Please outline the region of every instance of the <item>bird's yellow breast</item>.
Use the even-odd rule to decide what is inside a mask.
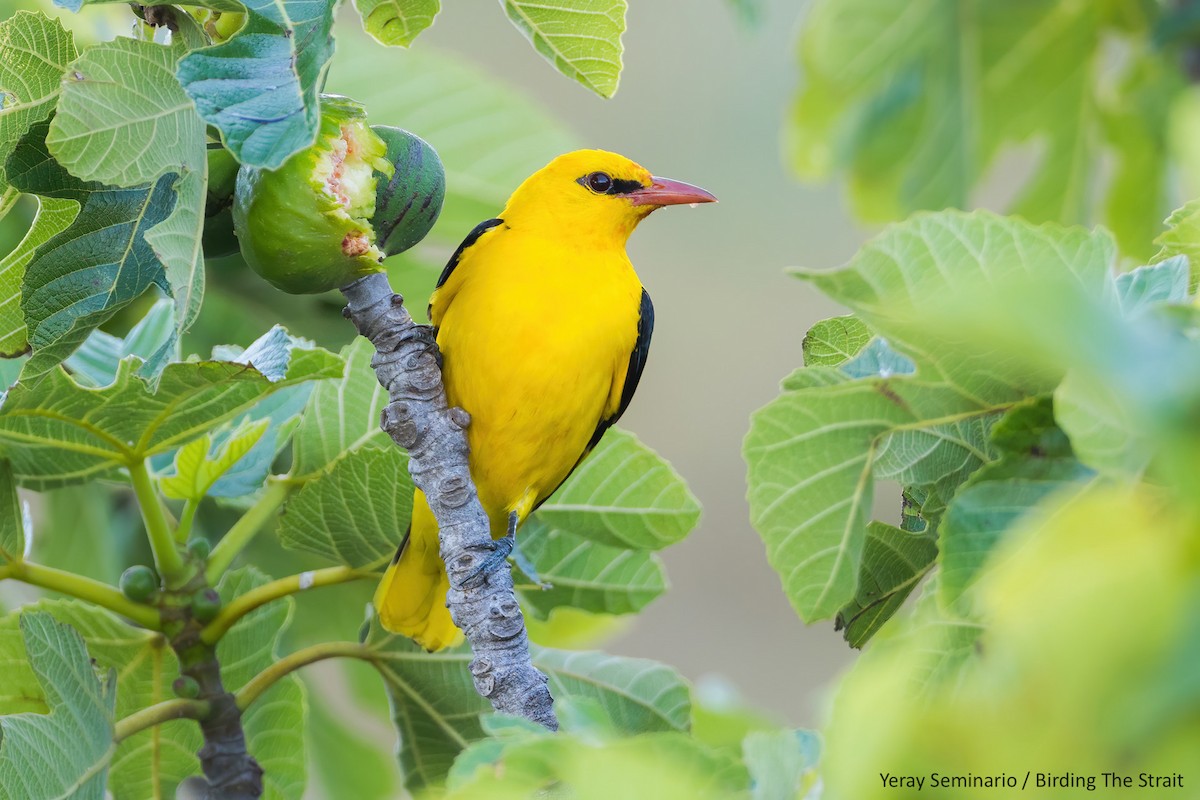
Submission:
[[[473,417],[468,431],[472,473],[496,535],[503,535],[508,513],[516,509],[522,518],[561,483],[579,460],[601,419],[611,416],[618,408],[630,354],[635,345],[642,287],[622,247],[597,247],[544,238],[501,223],[465,251],[457,267],[431,300],[431,313],[444,359],[444,378],[449,404],[464,407]]]

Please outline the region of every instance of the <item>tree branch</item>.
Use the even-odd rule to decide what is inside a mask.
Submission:
[[[84,576],[31,562],[21,561],[8,564],[0,571],[0,579],[9,578],[84,600],[107,609],[152,630],[161,630],[160,612],[155,608],[129,600],[116,588]]]
[[[118,743],[143,730],[175,719],[186,718],[195,720],[201,718],[209,713],[209,704],[203,701],[187,699],[173,699],[144,708],[118,721],[114,727],[114,741]]]
[[[201,631],[200,639],[207,644],[212,644],[219,640],[239,619],[255,609],[277,599],[312,588],[336,584],[369,577],[378,577],[377,573],[339,566],[296,574],[272,581],[240,595],[223,607],[216,617]]]
[[[170,588],[176,588],[186,580],[183,561],[176,544],[164,507],[149,475],[145,462],[140,460],[128,466],[133,487],[145,525],[156,567],[164,585]]]
[[[279,680],[297,669],[322,660],[339,657],[354,658],[374,663],[374,653],[366,646],[356,642],[337,641],[316,644],[290,654],[280,659],[251,679],[236,695],[236,704],[241,711],[245,711],[263,693]]]
[[[393,293],[385,273],[374,273],[341,288],[349,303],[344,313],[377,350],[372,362],[381,385],[389,392],[390,402],[383,410],[381,426],[410,455],[409,468],[415,485],[424,492],[439,526],[440,552],[451,579],[447,605],[457,626],[463,630],[475,656],[470,666],[476,690],[500,712],[526,717],[554,731],[558,726],[546,677],[532,665],[524,620],[514,593],[512,575],[506,562],[466,587],[464,582],[495,549],[487,516],[480,503],[469,471],[466,429],[470,418],[462,409],[448,408],[439,364],[437,346],[428,327],[415,324],[403,305],[403,298]]]

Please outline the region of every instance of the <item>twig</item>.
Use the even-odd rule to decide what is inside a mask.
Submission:
[[[195,720],[201,718],[209,713],[209,704],[203,701],[187,699],[173,699],[156,704],[140,710],[118,721],[114,728],[114,741],[118,743],[143,730],[176,719],[186,718]]]
[[[341,288],[349,303],[344,313],[377,350],[372,362],[380,384],[389,392],[390,402],[383,411],[381,426],[410,455],[409,468],[415,485],[423,491],[439,526],[440,551],[452,581],[447,603],[455,624],[463,630],[475,656],[470,666],[476,690],[501,712],[524,717],[555,731],[558,726],[546,677],[532,665],[524,620],[515,596],[512,575],[506,562],[467,587],[464,582],[495,549],[488,518],[481,505],[469,471],[466,429],[470,418],[462,409],[448,408],[439,364],[437,346],[428,327],[416,325],[404,307],[402,297],[393,293],[385,273],[374,273]]]
[[[32,585],[51,590],[93,603],[136,622],[146,628],[153,630],[161,630],[160,614],[157,609],[129,600],[116,588],[84,576],[27,561],[8,563],[0,572],[0,579],[9,578]]]
[[[136,495],[152,550],[156,567],[165,586],[169,588],[176,588],[185,580],[183,560],[179,552],[161,500],[150,478],[145,462],[139,460],[128,467],[134,491]]]
[[[344,566],[339,566],[305,572],[272,581],[240,595],[223,607],[216,617],[204,627],[200,635],[201,640],[207,644],[214,644],[241,618],[258,607],[283,597],[313,588],[341,583],[368,577],[378,577],[376,573]]]
[[[236,703],[238,708],[243,711],[276,682],[297,669],[319,661],[337,657],[354,658],[374,662],[374,653],[366,646],[356,642],[322,642],[302,649],[280,659],[254,677],[236,693]]]

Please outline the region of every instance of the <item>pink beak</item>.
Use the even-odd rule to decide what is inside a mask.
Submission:
[[[697,186],[674,180],[655,176],[651,186],[633,191],[628,196],[634,206],[651,205],[656,207],[679,204],[692,204],[717,202],[717,198],[709,192]]]

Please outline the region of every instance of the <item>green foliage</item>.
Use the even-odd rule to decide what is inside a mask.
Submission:
[[[26,524],[16,489],[10,462],[0,460],[0,567],[23,559],[28,545],[28,538],[25,528]]]
[[[44,120],[52,114],[60,91],[61,79],[68,65],[78,55],[71,35],[57,22],[38,14],[23,11],[0,23],[0,88],[4,93],[4,102],[0,107],[0,181],[6,178],[5,166],[17,143],[33,125]]]
[[[5,798],[60,797],[101,800],[105,795],[106,772],[113,755],[112,728],[116,696],[116,676],[110,669],[102,679],[97,675],[80,635],[48,614],[32,612],[21,616],[20,634],[30,669],[44,698],[48,714],[24,713],[7,716],[0,725],[0,790]]]
[[[61,485],[112,474],[117,467],[133,465],[154,454],[169,452],[242,413],[272,393],[296,384],[339,374],[342,362],[329,352],[301,347],[281,329],[275,328],[235,359],[169,363],[155,386],[136,374],[142,363],[135,355],[121,360],[114,381],[103,389],[89,389],[59,368],[32,386],[22,382],[11,389],[0,413],[0,447],[23,485],[42,487]]]
[[[1039,0],[1018,5],[934,0],[914,4],[897,0],[826,0],[815,4],[801,34],[800,57],[805,79],[785,130],[792,167],[806,180],[845,174],[855,211],[869,220],[897,219],[919,209],[969,208],[975,200],[975,192],[1009,147],[1036,145],[1036,166],[1011,205],[1012,211],[1034,221],[1085,222],[1100,215],[1093,209],[1098,162],[1112,156],[1117,167],[1108,187],[1102,216],[1118,235],[1123,249],[1139,257],[1149,256],[1148,242],[1168,209],[1166,120],[1184,82],[1174,64],[1175,48],[1158,49],[1148,36],[1159,12],[1153,3],[1110,4]],[[1108,66],[1108,43],[1117,36],[1130,51],[1115,79]]]
[[[658,663],[591,652],[535,650],[571,735],[558,738],[495,718],[474,685],[465,650],[432,655],[374,628],[364,645],[329,640],[352,637],[370,581],[349,583],[391,556],[409,522],[413,494],[406,456],[378,427],[385,394],[370,369],[371,345],[360,339],[337,356],[274,326],[278,297],[230,328],[265,333],[246,348],[218,345],[207,359],[187,354],[209,279],[228,297],[238,285],[240,260],[214,261],[229,252],[231,188],[238,174],[274,169],[311,144],[322,123],[318,95],[326,84],[366,103],[382,137],[396,172],[368,193],[376,202],[380,249],[395,256],[430,233],[433,244],[389,263],[410,295],[437,275],[418,266],[436,261],[554,151],[573,149],[575,137],[534,103],[485,75],[436,54],[381,52],[350,38],[334,56],[332,0],[207,0],[186,12],[158,0],[137,5],[134,37],[99,43],[93,31],[75,41],[56,20],[22,12],[0,23],[0,214],[17,245],[0,260],[0,353],[20,357],[5,363],[0,419],[0,580],[15,578],[52,594],[1,618],[0,795],[115,798],[173,797],[200,770],[201,720],[212,712],[210,663],[239,702],[248,751],[264,769],[265,798],[302,796],[311,772],[355,771],[336,791],[391,797],[401,778],[409,788],[466,795],[498,775],[488,764],[512,763],[510,788],[557,779],[604,797],[652,788],[662,796],[777,795],[809,786],[811,748],[791,732],[749,740],[733,725],[719,746],[692,736],[691,689],[676,672]],[[699,522],[700,506],[674,468],[630,434],[614,429],[523,530],[518,554],[548,585],[520,584],[525,612],[578,642],[594,635],[584,628],[638,612],[667,589],[659,550],[684,538]],[[553,7],[511,0],[503,9],[538,51],[566,75],[606,97],[618,87],[626,9],[624,0],[570,0]],[[328,695],[310,713],[292,650],[307,645],[343,647],[378,672],[340,671],[357,697],[369,678],[377,716],[387,695],[401,743],[395,760]],[[359,0],[366,33],[382,43],[408,45],[436,17],[438,0]],[[230,568],[256,533],[278,519],[279,547],[255,542],[253,567]],[[305,609],[304,626],[291,631],[292,594],[315,586],[324,594]],[[55,0],[86,20],[110,0]],[[54,493],[35,500],[36,538],[16,488]],[[326,296],[302,307],[343,327]]]
[[[515,0],[502,0],[509,19],[533,44],[536,50],[561,72],[604,97],[612,97],[617,89],[622,63],[621,58],[623,50],[621,37],[625,30],[626,0],[574,0],[556,5]]]
[[[242,164],[273,169],[283,164],[289,156],[312,143],[319,126],[318,91],[333,50],[332,28],[333,0],[244,0],[247,22],[227,41],[194,51],[180,59],[176,73],[180,84],[194,102],[201,119],[220,130],[223,142]]]
[[[485,738],[484,722],[490,712],[489,703],[475,692],[468,666],[470,651],[460,648],[429,658],[410,640],[389,635],[373,624],[368,642],[388,691],[394,721],[400,733],[400,762],[409,791],[442,783],[457,755],[473,742]],[[576,652],[536,649],[533,663],[549,677],[551,691],[556,699],[585,698],[595,703],[617,732],[627,735],[687,730],[690,716],[689,688],[675,671],[653,662],[592,652]],[[646,742],[641,735],[635,742]]]
[[[362,18],[364,29],[377,41],[385,45],[409,46],[418,35],[432,24],[440,8],[440,0],[355,0],[355,6]]]

